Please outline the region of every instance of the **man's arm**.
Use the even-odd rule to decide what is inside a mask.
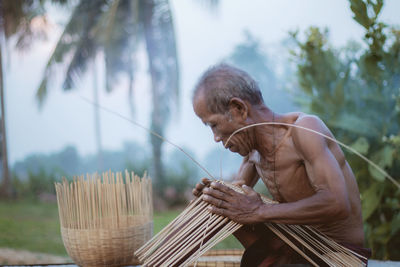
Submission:
[[[262,221],[270,221],[279,223],[294,224],[302,224],[325,223],[334,220],[346,219],[350,211],[350,204],[346,184],[341,167],[329,148],[327,139],[314,133],[301,129],[296,128],[293,132],[293,139],[296,149],[303,158],[307,174],[311,184],[316,192],[313,196],[295,202],[264,206],[259,211]],[[323,123],[317,117],[311,116],[306,116],[297,123],[300,126],[314,130],[329,135],[329,131]]]
[[[255,191],[247,187],[244,188],[245,194],[240,194],[222,185],[215,183],[206,192],[205,200],[217,206],[212,208],[212,212],[226,216],[240,223],[247,224],[262,222],[272,222],[290,224],[314,224],[325,223],[346,218],[350,211],[350,206],[344,177],[338,162],[328,147],[328,144],[325,138],[313,133],[300,129],[293,130],[293,138],[296,148],[303,159],[310,182],[316,192],[313,196],[295,202],[275,204],[263,204],[260,198]],[[309,128],[322,133],[329,133],[326,127],[318,118],[311,116],[307,116],[299,121],[297,124],[303,127]]]
[[[259,179],[259,176],[254,165],[254,163],[249,161],[249,156],[243,157],[243,161],[235,178],[233,182],[235,184],[240,186],[245,185],[252,187],[256,184]]]

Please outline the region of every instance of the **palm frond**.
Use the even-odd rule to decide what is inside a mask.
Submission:
[[[53,52],[48,61],[45,68],[43,77],[39,87],[36,93],[36,99],[38,103],[39,109],[43,105],[48,93],[48,83],[51,79],[54,72],[54,68],[57,63],[63,62],[64,58],[70,51],[74,49],[74,45],[79,35],[80,28],[78,24],[81,22],[82,12],[80,8],[82,4],[81,2],[74,10],[66,26],[57,43]]]
[[[44,101],[47,95],[47,89],[48,77],[50,77],[50,75],[46,74],[44,78],[43,78],[37,91],[36,92],[36,97],[39,109],[43,106]]]
[[[152,77],[153,108],[153,112],[155,123],[159,123],[162,129],[166,124],[170,113],[171,103],[177,103],[179,98],[179,69],[176,49],[175,36],[173,24],[173,20],[169,4],[166,0],[154,2],[153,0],[147,0],[142,2],[142,17],[150,68],[150,72]]]
[[[74,9],[66,26],[55,47],[55,48],[46,65],[43,78],[36,93],[36,98],[40,108],[44,102],[48,92],[48,85],[55,71],[54,69],[56,65],[62,63],[68,67],[64,83],[64,88],[72,88],[77,75],[81,74],[85,70],[87,62],[95,51],[93,50],[94,46],[91,40],[88,41],[90,31],[94,26],[92,25],[96,22],[96,18],[100,13],[103,2],[95,1],[80,1]]]
[[[11,36],[15,36],[16,40],[16,48],[21,49],[26,49],[32,44],[34,39],[44,39],[47,33],[46,28],[47,23],[44,6],[41,1],[30,1],[16,0],[14,1],[0,1],[0,32],[3,32],[6,39],[10,38]],[[42,27],[34,27],[40,23]]]
[[[85,72],[88,64],[93,58],[96,54],[99,47],[98,40],[96,40],[95,32],[94,32],[100,19],[102,12],[102,7],[106,4],[106,0],[101,1],[81,1],[81,6],[80,11],[84,15],[80,18],[85,23],[80,25],[82,28],[72,59],[68,67],[67,71],[63,85],[64,90],[72,89],[75,85],[75,81]]]
[[[133,77],[134,67],[134,61],[133,56],[136,51],[139,38],[138,33],[138,20],[134,12],[137,8],[137,1],[129,1],[124,0],[120,1],[115,1],[104,19],[105,23],[102,38],[99,39],[103,41],[102,45],[104,48],[106,75],[106,88],[110,93],[119,81],[119,77],[124,74],[129,78]],[[114,5],[118,2],[118,6]]]

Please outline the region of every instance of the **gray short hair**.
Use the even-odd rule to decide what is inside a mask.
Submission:
[[[193,100],[196,98],[200,91],[204,90],[206,99],[207,106],[209,111],[215,113],[220,113],[225,114],[228,110],[230,101],[233,97],[237,97],[248,102],[253,105],[264,104],[262,94],[255,80],[246,72],[235,67],[225,64],[218,64],[208,69],[200,78],[195,88],[193,95]]]

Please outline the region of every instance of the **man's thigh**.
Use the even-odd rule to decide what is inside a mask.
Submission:
[[[310,266],[306,259],[305,259],[284,242],[263,224],[251,226],[245,226],[244,231],[258,238],[248,246],[247,246],[242,258],[241,265],[245,267],[260,266]]]

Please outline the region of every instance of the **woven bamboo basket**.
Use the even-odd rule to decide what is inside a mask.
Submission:
[[[240,267],[241,260],[244,250],[238,249],[222,249],[217,250],[209,250],[203,255],[199,258],[198,257],[197,261],[193,264],[188,265],[191,267]]]
[[[64,179],[63,183],[56,183],[56,188],[63,243],[69,255],[77,265],[86,267],[97,266],[119,266],[140,264],[139,260],[134,255],[135,251],[151,238],[153,226],[152,216],[153,212],[151,180],[145,176],[141,178],[132,173],[126,171],[124,180],[121,173],[115,174],[111,172],[103,173],[102,178],[99,174],[88,175],[85,180],[83,176],[74,177],[74,181],[70,183]]]

